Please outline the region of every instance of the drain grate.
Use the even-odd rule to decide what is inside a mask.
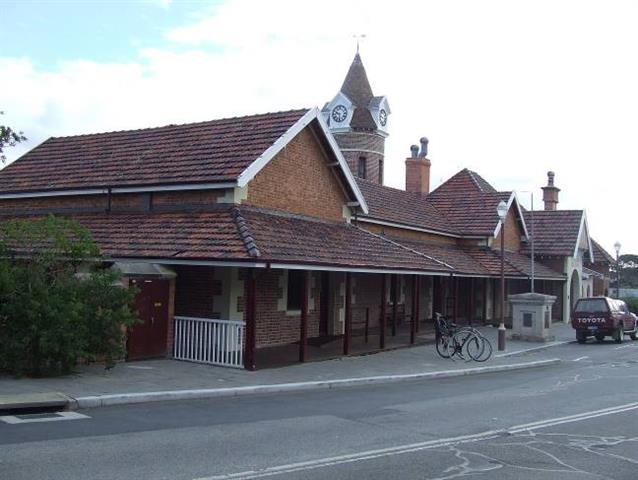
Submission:
[[[64,411],[61,412],[56,412],[38,413],[0,416],[0,422],[2,422],[13,425],[17,424],[51,422],[56,421],[87,419],[91,417],[78,412]]]

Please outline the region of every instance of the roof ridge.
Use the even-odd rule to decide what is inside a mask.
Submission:
[[[44,142],[54,139],[63,139],[88,137],[121,133],[142,132],[146,132],[174,127],[196,126],[211,123],[220,123],[228,121],[235,121],[250,118],[254,118],[275,115],[289,114],[297,112],[308,112],[312,108],[300,108],[294,109],[243,115],[191,122],[175,123],[151,127],[113,130],[98,132],[72,135],[52,136],[47,138]]]
[[[356,225],[351,225],[355,228],[361,231],[378,238],[393,245],[394,245],[435,262],[441,265],[454,271],[455,269],[454,267],[434,257],[432,257],[424,253],[406,246],[402,244],[392,240],[385,236],[371,232]]]
[[[253,238],[250,233],[249,225],[241,214],[240,209],[235,205],[231,210],[231,214],[233,218],[237,227],[239,235],[246,249],[248,254],[252,257],[259,257],[261,254]]]

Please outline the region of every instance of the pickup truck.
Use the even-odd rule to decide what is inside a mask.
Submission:
[[[610,336],[618,343],[622,343],[625,335],[629,335],[632,340],[636,340],[638,336],[638,317],[629,311],[624,301],[605,297],[590,297],[579,299],[573,309],[571,323],[576,332],[577,343],[585,343],[588,337],[594,337],[601,343],[606,336]]]

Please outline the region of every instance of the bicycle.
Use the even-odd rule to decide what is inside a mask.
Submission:
[[[439,355],[444,358],[453,358],[456,356],[466,361],[473,360],[479,362],[485,362],[491,357],[493,350],[491,343],[480,331],[470,326],[458,327],[454,324],[450,322],[441,314],[435,313],[436,348]]]

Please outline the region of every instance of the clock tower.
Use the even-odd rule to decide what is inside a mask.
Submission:
[[[354,175],[374,182],[383,185],[384,149],[385,139],[388,135],[387,125],[390,108],[386,97],[373,95],[361,57],[357,51],[341,88],[333,100],[327,103],[322,110],[325,119]]]

